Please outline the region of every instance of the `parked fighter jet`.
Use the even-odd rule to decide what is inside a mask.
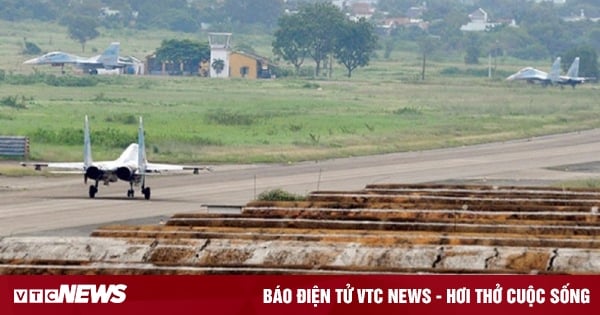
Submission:
[[[578,84],[585,82],[589,78],[578,77],[579,67],[579,57],[576,57],[568,70],[566,75],[560,75],[560,69],[561,57],[557,57],[554,62],[549,73],[530,67],[523,68],[516,73],[506,78],[506,80],[524,80],[530,83],[540,82],[543,86],[552,85],[570,85],[574,88]]]
[[[201,170],[211,170],[210,167],[192,166],[150,163],[146,159],[143,124],[141,116],[139,119],[138,138],[138,143],[131,143],[116,160],[95,162],[92,159],[91,145],[88,119],[85,115],[84,126],[84,139],[83,162],[29,163],[31,162],[22,162],[21,166],[34,166],[37,171],[44,167],[75,171],[84,175],[84,184],[89,179],[94,180],[96,184],[89,186],[89,197],[93,199],[98,191],[98,184],[101,180],[105,185],[120,180],[129,182],[131,188],[127,191],[127,195],[130,199],[134,197],[134,185],[139,186],[141,183],[141,191],[146,200],[150,199],[151,193],[150,187],[146,187],[146,175],[168,171],[175,171],[192,170],[195,175]]]
[[[552,84],[553,80],[559,79],[560,73],[560,66],[561,58],[557,57],[552,65],[550,73],[545,72],[531,67],[527,67],[520,70],[516,73],[506,78],[510,81],[517,80],[524,80],[529,83],[533,83],[538,82],[545,86]]]
[[[105,69],[109,70],[126,67],[133,64],[131,62],[127,62],[119,57],[120,46],[120,42],[113,42],[102,54],[92,57],[86,58],[63,52],[57,51],[48,53],[42,56],[25,61],[24,64],[35,65],[45,65],[58,66],[62,67],[64,73],[64,64],[71,64],[81,69],[86,73],[93,74],[97,74],[99,69]]]

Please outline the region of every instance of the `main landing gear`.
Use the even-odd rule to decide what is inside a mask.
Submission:
[[[97,192],[98,192],[97,183],[95,184],[97,185],[90,185],[89,190],[89,196],[90,198],[94,198]]]
[[[98,191],[98,182],[96,182],[95,185],[90,185],[89,188],[89,196],[90,198],[94,198]],[[145,187],[143,186],[141,190],[142,194],[143,194],[145,199],[149,200],[151,196],[151,191],[150,187]],[[133,197],[134,199],[134,194],[133,183],[130,183],[130,188],[127,192],[127,197],[132,199]]]

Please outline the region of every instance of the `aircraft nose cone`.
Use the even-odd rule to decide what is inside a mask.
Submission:
[[[40,58],[35,58],[27,60],[22,64],[37,64],[39,59]]]

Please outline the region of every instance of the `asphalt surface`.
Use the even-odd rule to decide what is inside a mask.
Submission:
[[[53,177],[32,176],[22,177],[0,177],[0,236],[19,235],[85,235],[98,226],[115,223],[160,223],[175,213],[207,211],[205,205],[242,205],[255,198],[257,194],[266,190],[278,188],[301,194],[317,190],[358,190],[370,183],[473,182],[483,184],[525,185],[542,185],[565,180],[591,178],[599,175],[596,170],[584,167],[575,168],[569,172],[566,165],[592,165],[600,160],[600,129],[587,131],[466,147],[362,157],[358,157],[280,165],[230,165],[214,166],[213,172],[202,172],[198,175],[157,175],[147,179],[147,184],[152,190],[152,200],[145,200],[137,188],[134,200],[126,197],[127,183],[121,182],[99,187],[99,191],[95,199],[88,198],[88,186],[84,184],[81,175],[73,175]]]

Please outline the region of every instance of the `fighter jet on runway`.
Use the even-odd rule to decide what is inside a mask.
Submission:
[[[64,52],[58,51],[48,53],[42,56],[25,61],[24,64],[35,65],[44,65],[59,66],[63,68],[65,64],[71,64],[81,69],[86,73],[93,74],[98,74],[98,69],[105,69],[109,70],[126,67],[133,64],[125,61],[119,57],[120,46],[120,42],[113,42],[102,54],[90,58],[82,57]]]
[[[146,185],[145,179],[146,175],[153,173],[159,173],[165,171],[174,171],[193,170],[195,175],[201,170],[211,170],[210,167],[192,166],[150,163],[146,159],[143,124],[141,116],[139,119],[138,142],[130,144],[116,160],[95,162],[92,159],[91,145],[88,119],[85,115],[84,128],[84,143],[83,162],[34,163],[22,162],[21,166],[34,166],[37,171],[44,167],[75,171],[84,175],[84,184],[89,179],[94,180],[96,184],[89,186],[89,197],[93,199],[98,191],[98,184],[101,180],[105,185],[120,180],[129,182],[131,188],[127,191],[127,195],[130,199],[134,197],[134,185],[139,186],[141,183],[141,191],[146,200],[150,199],[151,191]]]
[[[566,75],[560,75],[560,69],[561,57],[557,57],[554,62],[549,73],[531,67],[527,67],[520,70],[506,79],[510,81],[515,80],[524,80],[530,83],[540,82],[543,86],[554,85],[570,85],[574,88],[578,84],[584,83],[589,78],[578,77],[579,67],[579,57],[576,57],[568,70]]]

